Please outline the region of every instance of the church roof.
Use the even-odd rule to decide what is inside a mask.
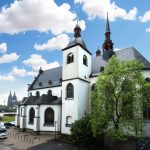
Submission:
[[[24,105],[42,105],[40,104],[45,105],[43,104],[48,105],[60,105],[61,103],[61,98],[58,98],[57,96],[42,94],[44,95],[37,97],[38,96],[34,96],[24,97],[21,103],[19,104]]]
[[[142,63],[144,64],[144,68],[142,69],[149,69],[150,71],[150,62],[140,53],[133,47],[129,47],[131,48],[127,48],[116,51],[114,51],[114,55],[121,60],[125,61],[128,60],[138,60]],[[92,60],[92,74],[93,76],[99,74],[100,72],[101,67],[105,67],[106,66],[108,62],[103,57],[103,55],[101,55],[97,57],[93,57]]]
[[[47,70],[44,71],[40,73],[39,74],[35,79],[31,85],[28,90],[40,89],[53,87],[60,86],[62,85],[61,80],[62,82],[62,66],[61,66]]]
[[[63,50],[65,50],[75,46],[78,45],[80,46],[91,55],[92,55],[87,48],[85,43],[83,39],[81,37],[75,38],[77,37],[73,37],[72,40],[71,38],[68,44]]]
[[[39,73],[39,74],[35,79],[31,85],[28,90],[34,90],[48,88],[60,86],[62,85],[62,66],[61,66],[59,67],[58,67],[44,71],[41,72],[43,73]],[[144,68],[142,68],[146,70],[146,69],[150,70],[150,62],[140,53],[133,47],[129,47],[131,48],[127,48],[116,51],[114,51],[114,55],[118,56],[116,57],[118,58],[125,61],[126,60],[138,60],[144,64]],[[107,60],[103,58],[103,55],[99,55],[101,56],[93,57],[92,60],[92,69],[91,76],[94,76],[100,73],[107,64],[108,62]]]

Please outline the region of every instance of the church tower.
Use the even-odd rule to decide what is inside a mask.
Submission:
[[[12,98],[13,98],[10,90],[10,93],[8,97],[7,107],[8,105],[8,107],[12,107]]]
[[[112,58],[110,57],[114,54],[113,50],[113,46],[114,42],[113,44],[112,41],[110,37],[110,35],[111,35],[109,22],[108,13],[107,14],[106,28],[105,35],[105,40],[102,46],[103,51],[103,55],[104,59],[109,60],[107,59]]]
[[[15,92],[14,93],[14,94],[12,98],[14,101],[17,101],[17,98]]]
[[[89,82],[89,76],[91,73],[91,54],[87,48],[81,36],[81,29],[78,23],[77,23],[74,29],[74,36],[70,41],[66,48],[63,49],[63,64],[62,69],[63,67],[62,78],[62,123],[61,132],[65,134],[69,134],[70,132],[70,127],[73,122],[81,118],[89,111],[88,108],[89,108],[88,104],[89,100],[89,93],[88,95],[90,83]]]

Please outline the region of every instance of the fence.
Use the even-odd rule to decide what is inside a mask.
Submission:
[[[30,144],[33,144],[31,145],[38,143],[42,142],[41,141],[41,138],[39,137],[32,137],[34,136],[30,137],[28,136],[30,135],[23,135],[19,133],[14,133],[8,132],[7,134],[9,138],[13,138],[11,139],[23,142]]]

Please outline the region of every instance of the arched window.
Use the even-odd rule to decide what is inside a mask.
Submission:
[[[31,109],[30,107],[29,114],[29,124],[34,124],[35,111],[33,107]]]
[[[67,64],[72,63],[74,61],[74,57],[73,53],[69,53],[67,56]]]
[[[72,84],[70,82],[67,86],[66,91],[67,98],[73,98],[74,96],[74,88]]]
[[[83,57],[83,64],[87,66],[87,56],[85,54]]]
[[[38,91],[37,90],[36,95],[39,99],[40,95],[40,92]]]
[[[66,126],[69,127],[71,126],[72,122],[72,117],[71,116],[67,116],[66,119]]]
[[[48,107],[45,111],[45,124],[48,125],[54,125],[54,110],[53,109],[49,107],[49,109]]]

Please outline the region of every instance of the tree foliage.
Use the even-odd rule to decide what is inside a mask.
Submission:
[[[91,121],[90,122],[91,118],[89,114],[88,114],[86,115],[82,118],[81,119],[74,122],[71,128],[71,136],[74,141],[75,144],[80,145],[89,145],[93,143],[94,139],[92,130]]]
[[[143,104],[147,103],[150,99],[148,96],[148,92],[150,89],[148,83],[146,86],[144,78],[141,72],[143,65],[137,61],[133,60],[129,61],[121,61],[113,56],[109,61],[103,73],[98,76],[96,83],[96,89],[92,93],[91,100],[92,98],[92,111],[91,115],[92,123],[92,129],[95,135],[104,133],[108,136],[115,138],[119,140],[123,140],[130,136],[141,136],[142,132],[142,111]]]

